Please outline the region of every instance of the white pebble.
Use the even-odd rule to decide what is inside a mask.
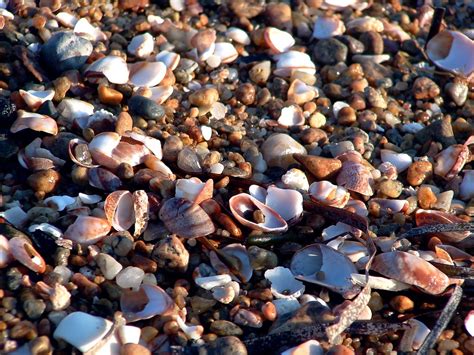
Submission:
[[[137,290],[141,284],[145,274],[143,270],[137,267],[129,266],[121,271],[116,277],[116,283],[122,288],[131,288]]]

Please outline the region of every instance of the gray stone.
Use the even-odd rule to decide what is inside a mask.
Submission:
[[[316,61],[325,64],[330,64],[330,65],[346,61],[348,52],[348,49],[346,45],[340,41],[334,38],[330,38],[321,40],[317,43],[314,49],[314,57]]]
[[[117,274],[122,270],[123,266],[111,256],[107,254],[101,253],[96,257],[96,261],[102,273],[106,279],[110,280],[114,279]]]
[[[137,95],[131,97],[128,102],[129,108],[131,113],[135,115],[140,116],[146,119],[152,120],[156,120],[162,118],[165,114],[163,107],[159,105],[154,101],[142,96]]]
[[[219,338],[203,347],[199,348],[199,355],[247,355],[247,350],[245,346],[242,341],[238,338],[234,336],[228,336]]]
[[[217,320],[213,322],[212,321],[210,328],[211,331],[219,336],[239,336],[243,334],[242,330],[239,326],[232,322],[225,320]]]

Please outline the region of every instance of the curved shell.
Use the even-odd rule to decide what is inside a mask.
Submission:
[[[371,267],[372,270],[376,271],[386,277],[394,279],[417,287],[427,293],[435,295],[442,293],[446,289],[449,284],[449,278],[443,273],[431,264],[419,257],[412,254],[400,251],[394,251],[386,253],[380,254],[375,257]]]
[[[105,41],[107,40],[107,36],[100,30],[100,28],[92,26],[86,18],[80,18],[76,23],[74,27],[74,33],[91,41]]]
[[[303,212],[303,197],[301,193],[295,190],[291,189],[284,189],[273,186],[269,186],[266,192],[265,204],[271,208],[279,214],[287,223],[291,224],[299,220]]]
[[[8,241],[9,250],[14,259],[15,259],[30,269],[35,272],[42,273],[46,272],[46,264],[43,258],[36,250],[29,241],[22,237],[14,237]]]
[[[282,232],[287,230],[288,226],[285,220],[274,210],[246,193],[241,193],[230,198],[229,203],[230,210],[235,218],[243,225],[256,230],[260,230],[266,232]],[[257,223],[247,219],[246,215],[254,212],[256,210],[260,210],[263,214],[265,219],[263,223]]]
[[[310,75],[314,75],[316,71],[315,66],[308,54],[297,51],[290,50],[284,53],[276,55],[275,58],[277,61],[276,68],[273,73],[278,76],[286,77],[290,77],[293,72],[300,71],[306,73]]]
[[[474,55],[474,41],[462,33],[457,31],[446,30],[441,32],[440,32],[429,41],[426,46],[426,52],[429,58],[439,67],[457,74],[467,77],[471,75],[474,71],[474,62],[472,58]]]
[[[150,99],[154,101],[159,104],[163,104],[173,93],[173,86],[170,85],[166,86],[161,85],[163,86],[159,86],[151,88],[150,87],[151,94]]]
[[[349,192],[343,187],[337,186],[328,181],[318,181],[311,184],[308,191],[311,199],[321,202],[326,205],[335,207],[342,208],[346,205],[349,200],[350,196]]]
[[[162,51],[155,56],[155,61],[164,63],[168,69],[173,70],[177,67],[180,61],[180,55],[174,52],[170,52],[165,50],[166,51]]]
[[[133,193],[133,206],[135,218],[134,225],[134,236],[137,237],[143,233],[146,229],[148,225],[149,218],[149,214],[150,206],[147,193],[143,190],[138,190]]]
[[[99,165],[94,165],[92,162],[92,158],[86,141],[78,138],[74,138],[69,141],[68,146],[68,150],[69,156],[74,163],[82,167],[90,168],[99,167]],[[79,148],[79,145],[83,145]],[[79,151],[79,155],[77,151]]]
[[[463,145],[458,144],[450,146],[439,153],[435,158],[434,173],[437,175],[442,177],[447,180],[450,180],[457,176],[457,175],[462,169],[469,158],[470,152],[467,144]]]
[[[187,179],[177,179],[175,189],[176,190],[175,197],[178,198],[184,198],[199,205],[203,201],[212,198],[213,192],[213,179],[208,179],[205,184],[199,179],[194,177]]]
[[[396,167],[398,173],[400,173],[406,170],[412,163],[412,157],[407,154],[403,153],[399,153],[386,149],[382,149],[381,152],[381,160],[385,163],[390,163],[394,166]]]
[[[158,286],[142,284],[138,291],[123,290],[120,300],[120,307],[127,322],[134,322],[139,320],[148,319],[158,315],[165,315],[173,309],[175,304],[168,294],[163,289]]]
[[[233,243],[228,245],[221,249],[221,251],[228,255],[232,256],[238,259],[241,267],[239,268],[240,274],[242,277],[242,282],[246,283],[250,280],[253,274],[253,269],[250,263],[249,255],[245,246],[241,244],[237,243]]]
[[[359,193],[366,196],[373,196],[373,191],[371,186],[373,183],[373,178],[371,173],[367,167],[360,163],[348,160],[344,162],[341,170],[337,178],[337,184],[344,187],[349,190]]]
[[[218,42],[220,43],[215,43],[215,46],[213,55],[218,57],[219,58],[220,58],[221,63],[224,64],[230,63],[237,59],[238,55],[238,53],[234,46],[230,43],[224,42]]]
[[[278,119],[278,124],[279,124],[284,127],[300,126],[304,124],[305,123],[305,119],[302,110],[296,105],[292,105],[282,109],[280,117]]]
[[[38,109],[45,101],[52,100],[55,94],[55,90],[50,90],[38,91],[30,90],[26,91],[21,89],[19,91],[20,95],[25,102],[28,106],[30,109],[34,110]]]
[[[102,168],[99,167],[95,168],[89,168],[88,173],[89,184],[94,187],[107,191],[114,191],[118,189],[122,184],[120,179],[116,175],[109,171]]]
[[[244,45],[249,45],[251,42],[249,35],[243,30],[239,28],[235,27],[229,27],[227,31],[226,32],[226,36],[231,39],[235,42]]]
[[[207,213],[197,204],[183,198],[171,198],[165,202],[159,212],[159,216],[169,231],[176,234],[181,237],[188,238],[192,238],[204,236],[214,233],[215,227]]]
[[[54,135],[58,134],[58,127],[56,121],[52,118],[48,116],[36,113],[27,112],[19,109],[17,119],[13,123],[10,128],[10,132],[16,133],[25,129],[29,129]]]
[[[344,22],[339,19],[335,17],[317,17],[313,29],[313,37],[319,39],[325,39],[341,35],[345,32]]]
[[[316,97],[317,92],[315,88],[309,86],[299,79],[292,80],[292,82],[288,90],[287,96],[289,101],[295,102],[296,104],[301,105],[308,102],[312,100]],[[303,122],[304,124],[304,117]]]
[[[93,79],[99,76],[105,76],[110,83],[119,84],[126,84],[129,79],[129,70],[127,64],[123,58],[116,56],[106,56],[92,63],[85,71],[85,76],[89,78],[89,79]]]
[[[417,226],[436,224],[464,223],[466,221],[452,214],[446,212],[431,210],[425,210],[420,209],[416,213],[415,217]],[[470,231],[462,231],[458,232],[442,232],[434,234],[439,237],[442,241],[449,242],[459,242],[465,239],[470,235]]]
[[[0,268],[4,268],[8,265],[12,258],[12,256],[10,252],[10,248],[8,239],[0,233]]]
[[[274,27],[269,27],[264,30],[264,39],[266,44],[273,52],[277,54],[287,52],[295,44],[295,40],[292,35],[285,31],[283,31]]]
[[[154,40],[151,34],[147,32],[133,37],[127,48],[128,52],[133,55],[140,58],[145,58],[149,56],[153,52],[154,46]]]
[[[130,68],[129,80],[131,84],[135,86],[146,87],[153,87],[157,85],[162,81],[166,74],[167,70],[166,65],[162,62],[138,62],[131,65]]]
[[[395,213],[401,212],[403,213],[407,211],[409,207],[409,202],[406,200],[392,199],[374,198],[369,201],[369,204],[377,204],[381,210],[386,211],[384,212]]]
[[[79,216],[74,223],[70,225],[67,229],[64,234],[64,238],[69,239],[77,243],[87,245],[95,244],[106,236],[110,232],[111,226],[106,219],[90,216]]]
[[[272,293],[277,299],[286,298],[297,298],[301,296],[304,292],[305,288],[304,284],[300,281],[296,280],[290,269],[280,266],[272,269],[266,270],[264,274],[265,278],[271,283],[271,289]]]
[[[120,191],[115,191],[109,194],[106,199],[104,205],[104,210],[108,221],[113,228],[118,231],[123,231],[127,230],[134,224],[135,220],[134,203],[132,194],[128,191],[122,190],[118,190]]]

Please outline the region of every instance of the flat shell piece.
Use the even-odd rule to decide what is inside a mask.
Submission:
[[[373,289],[376,289],[396,292],[405,290],[411,287],[409,284],[395,280],[382,277],[374,276],[369,276],[367,283],[366,276],[362,274],[352,274],[351,276],[353,281],[357,284],[364,286],[367,284]]]
[[[297,298],[301,296],[304,292],[305,288],[304,284],[300,281],[296,280],[290,269],[280,266],[272,269],[267,270],[264,275],[266,279],[271,282],[271,290],[273,295],[277,298]]]
[[[220,250],[227,255],[229,255],[238,259],[240,264],[240,268],[239,270],[242,277],[242,282],[248,282],[251,278],[253,274],[253,270],[251,266],[250,261],[246,247],[243,245],[238,243],[230,244]]]
[[[128,322],[132,322],[144,319],[148,319],[158,315],[163,315],[170,311],[174,307],[174,303],[170,296],[161,288],[158,286],[142,284],[138,291],[123,290],[120,301],[120,306],[125,318]]]
[[[443,273],[431,264],[419,257],[412,254],[400,251],[393,251],[386,253],[380,254],[375,257],[371,267],[371,269],[381,274],[386,277],[391,278],[418,287],[425,292],[431,294],[436,295],[441,293],[446,289],[449,284],[449,278]]]

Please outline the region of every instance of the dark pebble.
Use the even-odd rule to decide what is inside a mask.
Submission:
[[[41,316],[44,312],[46,308],[46,305],[44,301],[40,299],[32,299],[25,301],[23,304],[23,309],[28,317],[29,318],[34,320],[40,318]]]
[[[337,37],[337,39],[347,46],[350,54],[361,54],[363,53],[365,49],[364,44],[360,41],[353,37],[348,35],[344,35],[344,36]]]
[[[45,101],[39,108],[37,112],[38,113],[49,116],[53,118],[56,118],[58,114],[56,108],[54,104],[51,100],[47,100],[49,101]]]
[[[16,156],[17,153],[19,148],[18,147],[13,140],[5,138],[0,138],[0,160],[7,160],[11,158]]]
[[[7,284],[7,288],[12,291],[16,290],[21,286],[22,278],[22,273],[16,268],[11,268],[6,272]]]
[[[240,339],[234,336],[227,336],[219,338],[202,348],[200,348],[199,355],[228,355],[230,354],[235,355],[247,355],[247,350],[245,346]]]
[[[316,61],[325,64],[334,64],[346,61],[348,52],[348,48],[345,44],[338,40],[334,38],[330,38],[321,40],[317,43],[314,49],[314,57]]]
[[[79,69],[84,65],[87,59],[92,52],[93,47],[90,41],[84,38],[78,36],[71,32],[60,32],[53,35],[42,47],[40,53],[40,57],[44,66],[53,73],[58,74],[68,70]]]
[[[0,97],[0,127],[9,127],[13,122],[16,118],[16,114],[17,108],[15,104],[9,99],[4,97]]]
[[[367,54],[382,54],[384,51],[384,42],[382,37],[379,33],[371,31],[367,31],[369,32],[362,33],[360,37],[361,42],[363,43]]]
[[[146,119],[155,120],[162,118],[165,114],[163,107],[159,105],[154,101],[145,97],[136,95],[131,97],[128,102],[130,112],[135,115],[140,116]]]

